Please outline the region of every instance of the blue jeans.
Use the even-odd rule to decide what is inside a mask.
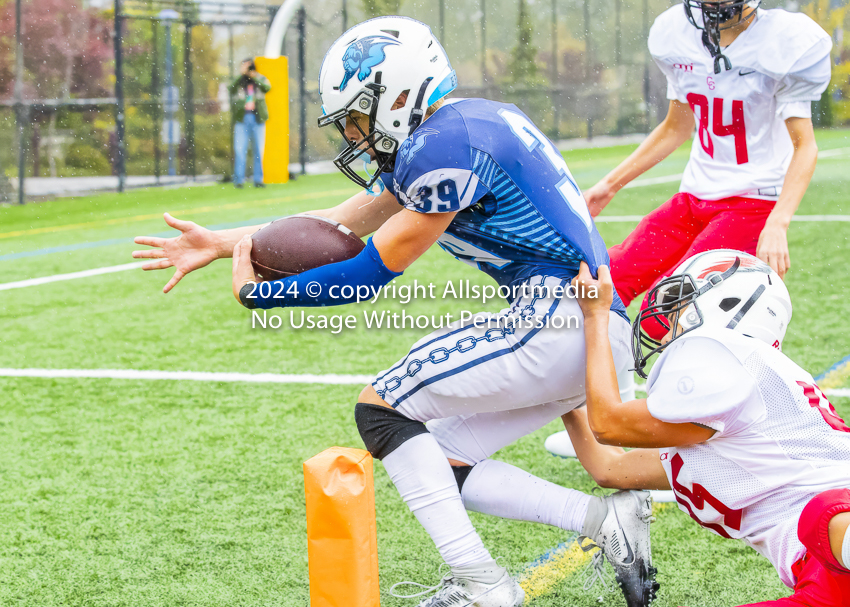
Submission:
[[[248,149],[249,139],[253,140],[253,180],[255,184],[263,183],[262,157],[261,158],[265,127],[263,123],[258,123],[253,112],[246,112],[242,121],[234,124],[234,152],[235,156],[234,179],[235,184],[241,184],[245,181],[246,159]]]

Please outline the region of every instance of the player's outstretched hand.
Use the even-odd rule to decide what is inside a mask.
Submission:
[[[597,217],[615,195],[616,191],[602,180],[595,185],[584,192],[584,197],[589,210],[592,217]]]
[[[193,222],[179,220],[165,212],[164,217],[166,224],[182,232],[178,237],[166,238],[139,236],[134,239],[134,243],[157,248],[135,251],[132,256],[138,259],[152,259],[156,260],[142,266],[143,270],[165,269],[174,265],[176,271],[163,289],[164,294],[168,292],[189,272],[204,267],[218,258],[217,243],[214,233]]]
[[[244,235],[234,248],[233,252],[232,283],[233,293],[237,301],[242,305],[240,294],[241,289],[248,283],[256,280],[251,260],[252,240],[251,235]]]
[[[787,233],[785,229],[779,226],[773,226],[768,223],[763,229],[760,234],[757,246],[756,256],[766,263],[784,279],[784,277],[790,267],[790,257],[787,239]]]
[[[613,299],[614,286],[608,266],[603,265],[598,267],[598,278],[594,279],[586,262],[581,262],[579,274],[573,279],[572,284],[576,289],[578,302],[586,318],[596,314],[604,314],[607,318]]]

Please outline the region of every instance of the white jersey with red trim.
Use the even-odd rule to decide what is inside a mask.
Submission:
[[[724,537],[741,539],[771,561],[784,584],[794,587],[792,565],[807,552],[797,536],[797,524],[804,506],[817,494],[832,488],[850,488],[850,431],[811,376],[782,353],[760,341],[731,330],[698,329],[672,342],[654,365],[647,382],[647,405],[651,416],[669,423],[695,423],[717,430],[708,442],[684,448],[661,449],[660,458],[680,508],[703,526]]]
[[[828,34],[808,16],[779,9],[758,10],[753,22],[722,53],[731,61],[732,69],[714,73],[714,60],[702,42],[702,33],[688,21],[683,7],[680,3],[661,14],[650,29],[649,51],[668,81],[668,97],[690,105],[694,112],[697,132],[693,142],[690,158],[679,189],[702,199],[715,200],[736,196],[774,200],[778,197],[793,153],[793,146],[784,121],[791,117],[811,118],[811,101],[818,100],[830,81],[830,54],[832,42]]]

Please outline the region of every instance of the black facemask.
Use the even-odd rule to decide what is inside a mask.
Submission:
[[[395,138],[375,128],[375,118],[377,113],[379,99],[385,88],[379,84],[368,84],[346,107],[334,113],[320,117],[318,123],[319,128],[335,125],[344,138],[345,146],[333,161],[336,167],[356,184],[365,189],[371,188],[384,172],[393,171],[399,143]],[[368,132],[364,131],[357,121],[353,121],[360,135],[359,141],[352,141],[346,136],[345,129],[353,111],[366,115],[369,121]],[[377,166],[375,172],[368,181],[356,172],[351,165],[365,153],[370,155]]]
[[[747,17],[742,16],[744,10],[748,5],[755,9],[760,5],[761,0],[729,0],[720,2],[703,0],[684,0],[684,6],[687,17],[691,24],[697,28],[703,30],[702,40],[704,45],[714,59],[714,73],[718,75],[721,71],[721,61],[726,70],[732,70],[731,62],[722,52],[720,46],[721,30],[728,29],[748,20],[756,14],[755,10],[751,11]],[[694,16],[694,8],[701,12],[701,19]]]
[[[666,278],[660,281],[649,293],[646,307],[640,311],[632,326],[632,351],[635,363],[635,370],[640,377],[646,379],[647,375],[644,370],[649,358],[662,351],[674,340],[702,326],[704,320],[699,307],[695,305],[694,312],[698,318],[688,320],[690,328],[679,332],[679,317],[694,300],[732,276],[741,267],[741,260],[738,256],[732,266],[724,272],[711,276],[703,286],[699,288],[690,274],[682,274]],[[665,343],[651,337],[646,333],[646,325],[659,324],[666,331],[673,331],[673,339]]]

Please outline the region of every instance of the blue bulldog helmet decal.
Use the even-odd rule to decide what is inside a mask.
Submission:
[[[423,149],[427,137],[437,133],[434,129],[424,128],[419,128],[414,132],[412,136],[405,140],[399,150],[398,155],[405,163],[409,164],[419,150]]]
[[[340,92],[344,90],[355,73],[361,82],[370,76],[372,68],[383,62],[386,58],[384,48],[389,45],[398,45],[400,41],[388,36],[375,35],[366,37],[351,44],[346,51],[343,60],[345,75],[339,87]]]

